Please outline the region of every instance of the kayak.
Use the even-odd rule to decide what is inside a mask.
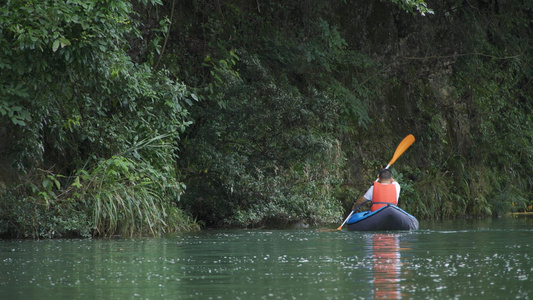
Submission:
[[[413,216],[396,206],[391,204],[390,204],[373,212],[367,211],[353,214],[347,222],[347,229],[350,231],[378,231],[401,230],[419,230],[419,221]]]

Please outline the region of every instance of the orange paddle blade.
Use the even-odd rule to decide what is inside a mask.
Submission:
[[[389,162],[387,167],[391,166],[414,142],[415,140],[414,135],[410,134],[406,136],[398,146],[390,162]]]

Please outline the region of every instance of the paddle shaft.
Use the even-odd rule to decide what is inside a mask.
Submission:
[[[369,201],[366,201],[364,202],[353,209],[348,216],[344,221],[337,229],[337,230],[341,230],[344,225],[349,219],[357,209],[361,207],[362,205],[367,204],[365,203]]]
[[[353,214],[355,212],[355,208],[354,211],[353,209],[344,221],[337,229],[338,230],[342,230],[342,228],[344,225],[349,219]]]

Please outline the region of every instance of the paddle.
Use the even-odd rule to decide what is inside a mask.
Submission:
[[[393,157],[385,168],[388,169],[414,142],[415,140],[414,135],[410,134],[409,135],[405,137],[399,145],[394,153]],[[363,203],[352,210],[351,212],[341,225],[336,229],[334,230],[341,230],[344,225],[349,219],[356,210],[361,206],[367,202],[363,202]]]
[[[406,136],[398,146],[393,156],[393,157],[386,167],[387,170],[404,152],[414,143],[415,139],[413,135],[409,134],[410,135]]]

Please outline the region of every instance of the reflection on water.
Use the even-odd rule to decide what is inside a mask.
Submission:
[[[528,299],[533,297],[533,225],[529,219],[499,219],[486,221],[440,222],[423,225],[420,231],[395,233],[319,232],[313,229],[301,230],[235,230],[205,231],[159,238],[133,239],[87,240],[0,241],[0,299],[197,299],[425,299]]]
[[[395,234],[375,234],[372,238],[373,262],[373,273],[374,299],[401,299],[400,282],[401,265],[399,236]]]

